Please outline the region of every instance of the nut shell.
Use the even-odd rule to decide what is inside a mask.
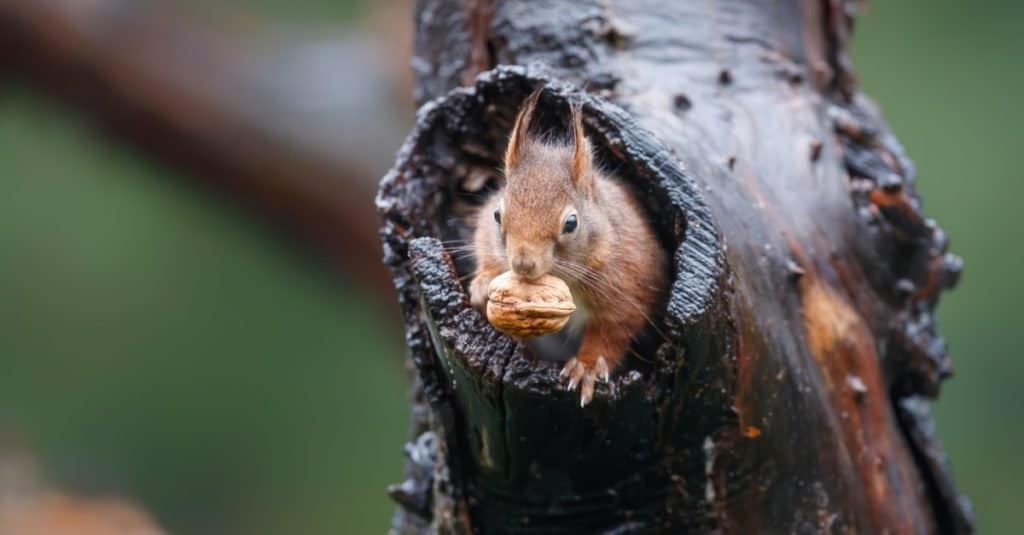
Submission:
[[[524,280],[510,271],[500,275],[492,280],[488,289],[488,299],[486,310],[488,320],[496,328],[507,335],[519,338],[527,338],[551,334],[559,331],[566,325],[576,308],[569,288],[563,280],[551,275],[546,275],[534,281]]]

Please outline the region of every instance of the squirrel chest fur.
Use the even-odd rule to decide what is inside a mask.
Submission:
[[[571,110],[572,143],[566,145],[552,144],[530,136],[529,128],[540,93],[536,92],[526,100],[513,126],[504,160],[505,184],[481,209],[477,216],[473,247],[477,270],[470,286],[471,303],[481,310],[486,306],[489,284],[495,277],[509,270],[530,281],[551,274],[566,281],[579,307],[569,325],[582,330],[582,339],[577,355],[566,363],[561,373],[571,389],[580,388],[582,406],[590,402],[597,381],[608,381],[636,335],[648,324],[664,294],[667,275],[667,258],[637,201],[621,182],[597,169],[593,161],[592,148],[583,131],[581,111],[576,105]]]

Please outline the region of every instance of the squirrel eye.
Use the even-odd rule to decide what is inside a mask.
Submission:
[[[493,216],[496,223],[500,224],[501,222],[501,217],[500,210],[496,209],[493,213]]]
[[[578,225],[577,215],[573,214],[568,217],[563,225],[562,233],[566,234],[571,233],[575,231]]]

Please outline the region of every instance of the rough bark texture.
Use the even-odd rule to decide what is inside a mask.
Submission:
[[[417,10],[416,66],[419,102],[426,102],[378,197],[386,261],[395,276],[416,376],[407,480],[390,491],[401,506],[394,519],[394,532],[565,533],[701,532],[760,533],[963,533],[973,530],[969,504],[957,493],[936,440],[925,396],[935,396],[950,367],[943,342],[935,333],[933,311],[941,290],[955,284],[961,266],[938,227],[919,212],[912,166],[873,105],[857,89],[844,52],[852,20],[848,4],[835,0],[668,2],[624,0],[421,0]],[[525,95],[541,84],[540,120],[550,130],[565,128],[567,102],[583,102],[585,126],[603,164],[635,187],[673,260],[671,296],[657,326],[586,410],[557,383],[558,363],[535,361],[525,347],[498,333],[469,305],[463,281],[473,268],[472,258],[449,254],[447,245],[469,239],[469,215],[493,183],[512,117]]]

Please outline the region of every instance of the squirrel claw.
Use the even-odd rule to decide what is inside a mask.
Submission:
[[[571,371],[573,370],[576,365],[577,361],[576,357],[573,357],[566,363],[562,369],[559,374],[559,378],[563,379],[570,376]]]
[[[595,371],[600,378],[605,382],[609,382],[610,378],[610,372],[606,361],[604,357],[600,356],[597,361],[594,367]]]
[[[594,364],[588,365],[574,357],[567,362],[559,374],[560,378],[570,378],[566,390],[573,391],[580,385],[580,406],[584,407],[591,402],[597,381],[609,382],[610,378],[610,370],[604,357],[599,357]]]
[[[582,380],[586,372],[586,366],[575,357],[573,357],[564,366],[560,375],[561,378],[569,377],[569,382],[566,388],[570,391],[575,390]]]
[[[595,385],[595,377],[593,373],[587,373],[583,379],[581,390],[580,405],[581,408],[585,407],[592,399]]]

